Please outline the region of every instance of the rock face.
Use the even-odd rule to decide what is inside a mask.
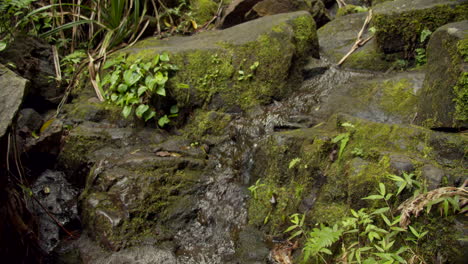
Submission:
[[[0,53],[0,63],[6,64],[10,62],[14,64],[18,73],[23,77],[27,79],[31,82],[29,92],[25,102],[28,106],[33,108],[40,112],[50,109],[60,102],[64,88],[57,87],[56,82],[50,80],[55,76],[55,72],[51,46],[36,38],[28,36],[21,35],[15,37],[14,42],[9,45],[8,48]]]
[[[413,51],[424,44],[419,41],[421,32],[425,29],[429,29],[430,31],[434,31],[439,27],[448,23],[468,19],[468,2],[465,0],[415,0],[411,1],[401,0],[390,1],[377,5],[373,8],[374,14],[372,25],[376,28],[375,38],[379,47],[384,53],[389,54],[403,52],[405,57],[409,58],[414,56]]]
[[[22,78],[4,66],[0,64],[0,138],[3,137],[15,116],[21,105],[23,101],[23,97],[25,96],[29,82],[25,79]]]
[[[330,17],[327,10],[325,8],[324,3],[320,0],[301,0],[297,1],[287,0],[234,0],[228,7],[220,22],[219,28],[227,28],[260,17],[303,10],[310,12],[312,15],[318,27],[319,27],[330,21]]]
[[[318,56],[318,45],[314,22],[311,16],[306,11],[275,15],[248,22],[235,27],[220,31],[205,32],[191,37],[176,37],[165,40],[149,39],[141,41],[131,48],[121,51],[129,55],[128,60],[143,58],[150,58],[155,54],[167,51],[170,55],[171,62],[181,68],[169,82],[170,93],[177,102],[180,108],[187,107],[198,107],[207,105],[212,108],[232,111],[245,110],[257,105],[270,102],[274,99],[280,99],[291,93],[292,89],[302,78],[298,69],[307,55]]]
[[[431,37],[427,49],[427,69],[428,73],[419,97],[417,123],[434,128],[435,127],[468,127],[468,24],[468,20],[460,22],[446,25],[436,30]]]
[[[338,17],[318,30],[318,35],[320,47],[320,55],[333,63],[338,63],[349,51],[355,42],[358,34],[362,27],[368,12],[362,12],[364,13],[359,13]],[[374,39],[371,39],[368,43],[351,54],[342,66],[346,68],[371,70],[378,71],[385,71],[392,67],[392,62],[385,59],[385,55],[379,49]],[[366,30],[363,35],[363,39],[370,37],[371,33]]]

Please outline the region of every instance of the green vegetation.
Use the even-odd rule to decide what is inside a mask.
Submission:
[[[339,223],[330,227],[320,223],[320,227],[308,231],[304,224],[305,215],[292,214],[290,218],[292,225],[284,231],[292,234],[289,239],[301,236],[305,240],[303,248],[303,260],[308,261],[310,257],[314,257],[316,262],[327,263],[327,259],[346,263],[410,263],[415,260],[422,264],[427,261],[422,254],[420,246],[423,240],[430,235],[426,226],[419,223],[410,226],[410,220],[411,216],[418,217],[423,212],[432,217],[439,217],[430,213],[433,207],[438,207],[441,217],[447,217],[461,211],[460,205],[464,204],[468,196],[464,188],[444,187],[427,192],[422,183],[415,180],[413,174],[403,173],[402,177],[388,174],[388,178],[392,180],[398,190],[394,193],[383,183],[379,181],[377,193],[361,199],[375,202],[376,207],[364,208],[357,210],[350,209],[351,216],[345,217]],[[401,197],[405,194],[412,193],[412,197],[399,205]],[[341,240],[341,253],[338,253],[337,247],[332,247]]]
[[[135,115],[139,118],[147,121],[155,117],[157,112],[152,103],[156,99],[155,96],[166,97],[166,92],[165,85],[169,78],[170,72],[177,70],[177,66],[169,64],[169,55],[166,53],[154,57],[152,61],[146,62],[139,60],[130,63],[126,62],[126,58],[121,56],[107,61],[103,68],[104,70],[112,68],[102,79],[98,84],[107,101],[123,108],[122,115],[126,118],[134,111]],[[160,114],[158,124],[162,127],[169,122],[169,116]],[[177,105],[171,107],[170,114],[173,116],[178,113]],[[163,103],[157,104],[162,105]]]

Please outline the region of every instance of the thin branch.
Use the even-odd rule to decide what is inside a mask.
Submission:
[[[372,36],[371,36],[365,39],[362,38],[362,36],[365,30],[370,22],[372,18],[372,10],[370,9],[368,14],[362,27],[358,34],[356,41],[353,45],[349,52],[339,61],[337,65],[339,66],[343,64],[346,59],[355,51],[360,47],[364,45],[374,37]]]

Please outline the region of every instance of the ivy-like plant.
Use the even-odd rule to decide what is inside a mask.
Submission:
[[[169,78],[170,72],[177,70],[176,66],[169,63],[169,57],[167,53],[163,53],[155,56],[153,60],[145,62],[139,59],[129,64],[124,56],[107,61],[102,69],[113,69],[105,74],[102,80],[98,80],[99,86],[108,102],[123,107],[122,114],[126,119],[133,111],[137,117],[146,121],[156,117],[158,111],[151,103],[155,96],[166,97],[166,91],[165,86]],[[161,128],[170,121],[169,117],[177,115],[178,109],[174,104],[170,111],[170,115],[161,115],[158,120],[158,124]]]

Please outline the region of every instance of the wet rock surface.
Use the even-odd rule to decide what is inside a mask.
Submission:
[[[384,73],[393,66],[385,60],[380,68],[375,59],[383,59],[381,50],[372,59],[345,64],[343,69],[334,65],[351,44],[366,14],[362,13],[339,18],[318,30],[322,59],[317,58],[316,50],[307,53],[298,46],[291,25],[282,28],[290,38],[284,51],[288,58],[301,55],[310,63],[297,69],[283,64],[284,82],[293,74],[301,73],[306,80],[291,87],[286,94],[261,96],[247,105],[225,107],[227,99],[219,94],[212,97],[194,96],[187,105],[194,108],[185,125],[163,130],[136,120],[121,120],[119,111],[84,96],[75,98],[74,104],[65,107],[65,115],[30,147],[40,149],[42,139],[63,137],[56,166],[66,174],[48,172],[39,179],[34,190],[46,203],[53,200],[52,212],[62,219],[62,214],[73,215],[62,222],[75,220],[76,206],[57,208],[77,192],[64,179],[81,188],[78,202],[84,231],[77,240],[55,242],[61,237],[59,228],[44,220],[44,229],[53,231],[42,241],[48,250],[53,250],[58,263],[173,263],[196,264],[275,263],[273,251],[285,242],[289,215],[300,212],[307,215],[307,221],[332,225],[352,209],[369,205],[362,198],[375,191],[376,184],[387,181],[386,174],[412,174],[426,180],[430,189],[445,184],[460,185],[467,173],[466,136],[459,133],[438,132],[412,125],[418,116],[417,99],[429,72],[425,69]],[[167,41],[149,40],[126,51],[137,59],[149,45],[153,52],[166,51],[183,54],[180,58],[187,59],[194,46],[203,53],[200,61],[205,63],[214,54],[228,51],[231,59],[248,54],[235,49],[229,50],[212,41],[220,36],[240,45],[258,44],[258,34],[238,32],[243,38],[237,39],[227,31],[196,35],[183,43],[188,38],[175,38]],[[277,36],[285,33],[270,24],[260,25],[258,21],[242,25],[243,29],[255,26],[254,32],[265,32]],[[195,67],[176,78],[192,78],[191,88],[196,89],[198,78],[208,72],[195,72]],[[304,17],[310,20],[310,16],[303,13],[263,18],[277,26],[279,18]],[[239,84],[255,91],[260,89],[253,80]],[[457,242],[449,246],[463,253],[463,246]],[[444,254],[452,249],[440,247],[437,254]],[[370,42],[373,51],[378,51],[378,42]],[[335,140],[339,136],[346,139],[346,146]],[[236,103],[246,98],[241,96],[231,100]],[[232,82],[232,75],[221,80]],[[36,125],[25,122],[29,130]],[[371,62],[364,66],[360,65],[363,61]],[[334,29],[340,34],[331,36]],[[449,261],[457,258],[450,255]]]
[[[10,70],[3,65],[0,64],[0,114],[0,138],[3,137],[20,107],[26,94],[29,82],[25,79],[20,77]]]
[[[41,174],[34,184],[31,189],[37,200],[32,201],[34,213],[39,217],[39,232],[41,245],[46,252],[51,253],[57,246],[61,239],[68,237],[71,233],[67,233],[69,228],[72,231],[80,228],[80,219],[78,215],[78,209],[77,200],[79,191],[66,180],[65,175],[61,172],[47,170]]]

